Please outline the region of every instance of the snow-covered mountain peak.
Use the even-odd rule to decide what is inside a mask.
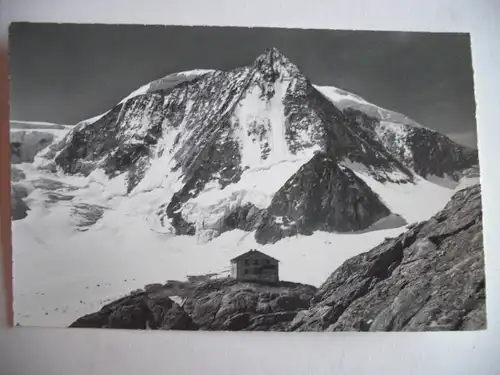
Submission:
[[[254,67],[264,75],[264,77],[271,81],[276,81],[279,77],[284,78],[290,78],[295,75],[300,74],[300,71],[298,67],[280,51],[274,47],[269,47],[262,54],[258,56],[254,63]]]
[[[269,48],[250,65],[226,71],[212,70],[198,70],[173,74],[145,85],[100,117],[76,127],[51,153],[56,166],[65,173],[89,176],[95,172],[108,177],[111,184],[122,184],[131,203],[146,196],[153,200],[130,210],[147,211],[156,230],[179,235],[198,235],[205,238],[212,238],[235,228],[255,232],[259,243],[275,242],[281,238],[317,230],[330,231],[364,230],[377,221],[391,215],[391,210],[362,178],[367,178],[379,184],[414,184],[430,175],[444,177],[475,163],[475,157],[434,133],[423,130],[407,131],[350,108],[343,109],[314,86],[295,64],[275,48]]]
[[[255,59],[256,63],[261,62],[261,63],[270,62],[268,63],[277,62],[281,62],[285,63],[290,61],[282,52],[275,47],[268,47]]]

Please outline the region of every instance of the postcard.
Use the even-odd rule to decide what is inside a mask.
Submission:
[[[19,326],[161,330],[324,332],[347,331],[461,331],[486,329],[484,254],[472,63],[469,34],[228,27],[13,23],[10,28],[10,122],[14,323]]]

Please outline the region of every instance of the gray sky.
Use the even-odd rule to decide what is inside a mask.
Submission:
[[[476,146],[475,106],[469,34],[312,30],[265,28],[203,27],[118,25],[56,24],[16,23],[10,26],[11,118],[16,120],[41,121],[71,124],[106,111],[133,90],[150,81],[174,72],[198,68],[228,69],[250,64],[268,47],[275,46],[294,62],[315,84],[336,86],[355,93],[376,104],[405,114],[424,125],[452,136],[460,142]]]

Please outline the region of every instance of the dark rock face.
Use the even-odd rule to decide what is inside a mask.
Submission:
[[[24,180],[26,176],[24,172],[13,165],[11,165],[11,220],[20,220],[24,218],[28,215],[29,208],[24,200],[28,195],[28,190],[20,181]]]
[[[73,323],[70,327],[121,328],[139,329],[214,330],[236,331],[243,330],[269,330],[284,331],[299,311],[309,308],[309,302],[317,290],[312,286],[283,282],[273,286],[259,283],[240,283],[233,279],[225,279],[196,282],[186,282],[170,281],[163,285],[148,286],[147,291],[137,292],[105,306],[98,312],[84,316]],[[170,297],[174,295],[183,299],[182,306],[172,301]]]
[[[172,219],[172,224],[178,235],[193,235],[195,231],[194,225],[184,220],[179,210],[185,202],[194,197],[200,192],[211,179],[214,174],[219,174],[219,184],[223,188],[230,184],[238,181],[242,172],[240,165],[239,146],[230,136],[233,132],[228,121],[225,125],[222,129],[226,134],[226,136],[219,138],[208,146],[202,149],[193,161],[189,170],[189,174],[185,178],[185,184],[182,189],[175,193],[164,211],[167,217]]]
[[[106,209],[106,207],[101,206],[93,204],[78,203],[72,206],[71,210],[72,218],[75,222],[78,231],[85,231],[87,230],[98,221],[100,220]],[[70,196],[56,196],[52,195],[54,196],[48,198],[63,200],[70,200],[73,198]]]
[[[473,330],[486,328],[484,261],[480,186],[476,185],[457,192],[445,208],[428,221],[414,225],[410,230],[397,238],[387,240],[372,250],[349,259],[327,279],[313,299],[311,308],[297,315],[288,329],[296,331],[413,331],[436,330]]]
[[[287,331],[290,322],[296,317],[297,313],[293,311],[291,312],[287,311],[278,312],[258,315],[249,319],[249,325],[243,330],[248,331]]]
[[[325,149],[328,154],[335,156],[337,160],[342,161],[346,159],[350,161],[359,163],[367,167],[371,174],[377,181],[382,182],[409,183],[413,182],[413,174],[389,152],[384,147],[377,138],[372,136],[357,122],[354,119],[338,109],[309,83],[307,94],[308,102],[314,112],[321,120],[324,125],[323,134],[323,138],[325,142]],[[400,177],[395,179],[389,175],[395,171]]]
[[[63,183],[57,180],[46,178],[39,178],[41,179],[32,180],[31,183],[33,186],[35,188],[44,190],[54,192],[64,193],[76,190],[79,188],[72,185]]]
[[[313,286],[282,282],[277,285],[268,285],[256,283],[239,283],[231,279],[223,281],[209,282],[194,290],[192,297],[186,300],[184,308],[201,329],[210,330],[253,330],[259,327],[264,330],[284,330],[284,322],[289,321],[301,310],[305,309],[309,306],[309,302],[316,290]],[[286,317],[281,316],[280,313],[286,313]]]
[[[11,166],[11,182],[14,183],[14,182],[18,182],[25,179],[26,177],[25,173],[21,170],[15,167],[16,166]]]
[[[163,105],[163,94],[156,93],[143,97],[137,97],[115,107],[98,121],[90,124],[84,124],[72,130],[59,146],[61,150],[55,158],[55,162],[65,173],[86,175],[98,167],[103,168],[111,177],[127,171],[129,172],[129,191],[141,179],[150,151],[150,146],[155,144],[161,135],[161,127],[165,114],[161,109]],[[141,132],[136,128],[145,125],[145,131]]]
[[[457,171],[472,167],[478,164],[478,155],[477,150],[473,150],[455,143],[445,136],[423,128],[413,128],[409,134],[407,142],[412,152],[413,156],[412,164],[415,171],[422,176],[434,175],[440,177],[447,175],[452,176]]]
[[[222,227],[221,231],[227,231],[235,229],[238,229],[246,231],[252,231],[258,228],[263,221],[266,214],[266,210],[257,208],[256,206],[250,203],[246,204],[238,207],[234,210],[227,216],[223,220]]]
[[[161,291],[151,292],[152,293],[141,292],[122,298],[103,307],[99,312],[87,315],[82,317],[70,325],[70,327],[79,328],[104,328],[127,329],[141,329],[190,330],[194,328],[191,320],[187,314],[176,304],[166,296],[162,295]]]
[[[23,219],[28,216],[29,207],[24,200],[28,195],[27,188],[20,184],[11,184],[11,216],[12,220],[19,220]]]
[[[317,153],[308,163],[304,164],[294,176],[275,194],[267,212],[266,221],[259,226],[256,233],[256,238],[259,243],[275,242],[283,237],[298,234],[311,234],[316,230],[346,232],[365,229],[376,221],[389,215],[390,211],[371,190],[366,184],[347,168],[341,168],[332,157],[323,153]]]

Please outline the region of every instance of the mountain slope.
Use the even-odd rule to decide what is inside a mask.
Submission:
[[[448,178],[455,181],[459,179],[458,171],[472,167],[478,164],[478,151],[456,143],[446,136],[425,127],[404,115],[374,105],[355,95],[333,87],[323,86],[314,86],[321,92],[348,116],[358,123],[369,136],[381,143],[388,152],[405,166],[417,174],[425,178]]]
[[[292,178],[285,183],[281,189],[276,192],[266,212],[266,221],[257,228],[256,237],[258,242],[262,243],[273,242],[285,236],[300,234],[311,234],[316,230],[347,232],[367,228],[375,222],[389,215],[390,211],[361,179],[357,178],[353,172],[337,164],[335,160],[325,154],[316,153],[311,160],[303,165]]]
[[[312,86],[299,69],[276,49],[269,49],[256,59],[253,65],[227,72],[209,71],[168,87],[148,92],[143,88],[115,107],[98,120],[75,128],[60,147],[54,162],[66,173],[87,175],[100,168],[112,178],[126,173],[127,189],[130,194],[137,194],[159,188],[164,190],[165,200],[158,211],[160,226],[177,234],[189,234],[202,233],[209,238],[223,231],[220,223],[232,212],[248,202],[261,210],[268,207],[275,192],[319,151],[337,163],[348,162],[362,164],[375,180],[402,183],[413,183],[413,175],[378,142],[365,134],[360,125],[346,116]],[[380,219],[379,213],[364,209],[364,220],[348,225],[328,225],[324,229],[340,231],[364,229]],[[247,181],[263,170],[273,174],[274,181],[267,193],[262,194],[263,187],[259,184],[254,191],[248,192]],[[206,193],[214,198],[215,192],[219,192],[219,202],[210,201],[210,210],[206,213],[202,205],[194,205],[195,200]],[[345,179],[344,184],[363,184],[355,174],[349,177],[339,174],[336,179]],[[389,215],[390,211],[385,207],[379,211]],[[308,217],[302,217],[300,222],[308,222]],[[378,200],[378,196],[372,194],[371,200]],[[374,206],[384,206],[381,201]]]
[[[315,85],[314,87],[335,104],[338,108],[342,110],[350,109],[361,112],[370,117],[382,121],[397,123],[414,127],[423,127],[422,125],[411,119],[403,114],[386,109],[369,102],[359,96],[333,86],[323,86]]]

